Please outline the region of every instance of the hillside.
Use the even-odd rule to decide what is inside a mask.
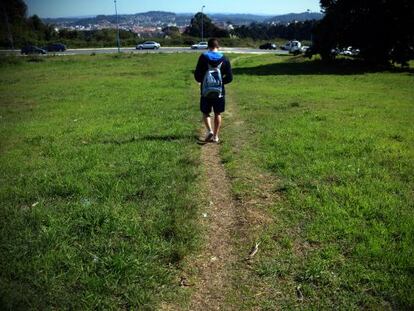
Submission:
[[[255,22],[275,22],[284,23],[294,21],[301,21],[315,19],[321,19],[324,14],[318,13],[311,13],[306,12],[302,13],[293,13],[289,14],[272,16],[273,15],[267,15],[220,13],[216,13],[208,14],[211,19],[216,22],[230,22],[237,25],[246,25]],[[120,23],[131,24],[136,24],[142,26],[153,26],[171,24],[177,24],[177,26],[184,26],[189,24],[194,13],[178,13],[158,11],[150,11],[150,12],[131,14],[122,14],[118,16]],[[82,26],[87,26],[91,24],[112,24],[116,23],[116,15],[98,15],[94,17],[80,18],[75,17],[67,18],[44,18],[44,22],[61,26],[73,26],[77,25]]]
[[[302,13],[292,13],[283,15],[279,15],[266,19],[265,22],[284,23],[288,23],[294,21],[295,21],[318,20],[323,18],[324,15],[322,13],[312,12],[306,12]]]

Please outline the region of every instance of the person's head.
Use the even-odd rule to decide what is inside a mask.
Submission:
[[[208,47],[210,50],[214,50],[219,49],[219,43],[217,39],[216,38],[213,38],[209,39],[208,43]]]

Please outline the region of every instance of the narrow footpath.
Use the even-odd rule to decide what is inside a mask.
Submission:
[[[207,231],[206,244],[201,254],[198,256],[196,264],[197,274],[197,284],[190,305],[190,310],[222,310],[226,303],[225,301],[226,295],[232,285],[229,274],[230,266],[236,261],[237,257],[234,253],[234,242],[231,235],[237,226],[237,222],[236,203],[233,199],[230,187],[230,182],[227,177],[219,155],[220,144],[207,143],[202,147],[201,156],[201,161],[204,167],[204,184],[207,198],[209,199],[209,207],[205,214]]]

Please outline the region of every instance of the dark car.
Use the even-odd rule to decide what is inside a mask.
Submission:
[[[308,49],[305,50],[304,55],[304,56],[309,58],[310,59],[316,54],[318,54],[318,52],[315,47],[311,45]],[[331,53],[333,53],[332,51]]]
[[[261,44],[259,48],[261,49],[274,50],[277,48],[276,44],[270,43],[266,43],[262,45]]]
[[[46,50],[49,52],[64,52],[66,50],[66,46],[64,44],[56,43],[55,44],[51,44],[44,48]]]
[[[40,48],[36,46],[29,45],[24,47],[21,50],[21,54],[27,54],[25,55],[32,54],[45,54],[47,53],[46,50]]]

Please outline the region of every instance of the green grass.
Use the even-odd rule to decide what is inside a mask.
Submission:
[[[176,277],[183,257],[196,249],[199,243],[198,229],[194,224],[198,204],[196,195],[199,171],[199,149],[194,143],[198,125],[197,86],[193,85],[191,70],[196,59],[195,55],[161,55],[119,56],[106,56],[62,57],[24,60],[14,58],[2,61],[0,72],[0,164],[0,304],[3,309],[129,309],[155,309],[160,300],[169,300],[179,295]]]
[[[0,305],[2,309],[156,309],[161,301],[178,301],[184,305],[189,293],[179,289],[177,280],[187,255],[197,253],[200,242],[200,229],[197,225],[200,166],[199,148],[195,143],[199,120],[197,88],[191,75],[198,55],[145,55],[0,58]],[[245,310],[302,309],[310,310],[351,309],[409,309],[414,307],[414,214],[413,210],[414,132],[414,97],[412,72],[372,70],[344,60],[331,66],[297,57],[263,56],[235,56],[235,81],[228,89],[230,114],[225,116],[221,153],[230,176],[235,197],[258,203],[249,207],[258,210],[270,220],[260,227],[252,226],[249,237],[241,237],[242,243],[257,237],[262,241],[248,280],[236,284],[245,297],[236,301],[235,309]],[[271,176],[267,190],[281,198],[268,205],[259,194],[264,185],[257,185],[264,176]],[[304,302],[297,300],[296,286],[301,286]]]
[[[224,133],[226,144],[222,151],[227,168],[234,179],[233,189],[240,198],[249,197],[255,186],[255,172],[271,173],[276,181],[270,190],[280,196],[281,200],[271,205],[266,211],[272,218],[272,223],[261,232],[262,254],[254,266],[254,277],[257,282],[267,284],[267,294],[260,296],[258,301],[245,296],[244,308],[249,309],[253,306],[271,310],[276,302],[282,309],[373,309],[409,309],[414,307],[414,213],[413,209],[414,167],[414,79],[412,73],[397,70],[380,72],[354,65],[347,61],[333,65],[326,65],[316,61],[306,61],[301,58],[269,56],[240,58],[236,63],[233,101],[237,104],[238,116],[244,123],[242,132],[248,140],[240,147],[240,126],[230,122]],[[239,177],[246,175],[244,162],[249,162],[253,176],[247,179]],[[303,303],[298,302],[295,289],[299,285],[304,297]]]

